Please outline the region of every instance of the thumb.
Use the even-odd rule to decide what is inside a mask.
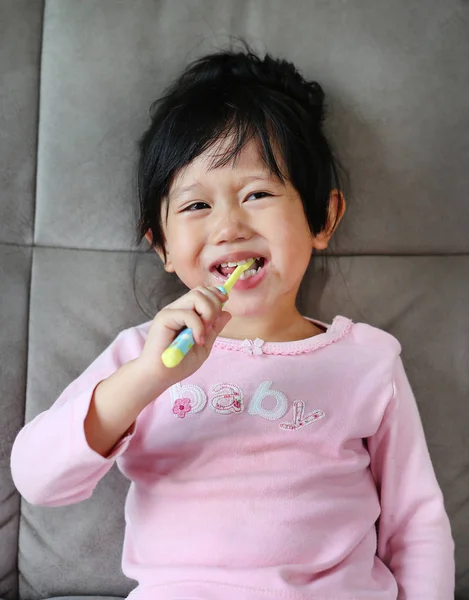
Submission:
[[[215,322],[212,329],[207,337],[207,347],[211,348],[216,338],[224,328],[229,321],[231,320],[232,316],[228,311],[222,311],[220,315]]]

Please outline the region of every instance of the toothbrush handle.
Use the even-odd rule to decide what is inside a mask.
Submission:
[[[194,346],[194,339],[192,329],[186,328],[180,332],[170,345],[166,348],[161,357],[164,365],[168,368],[176,367],[183,359],[189,351]]]
[[[193,332],[191,328],[186,328],[180,332],[170,345],[166,348],[161,357],[164,365],[168,368],[177,367],[193,346],[195,342],[194,341]],[[221,291],[226,294],[226,289],[222,286],[217,286]]]

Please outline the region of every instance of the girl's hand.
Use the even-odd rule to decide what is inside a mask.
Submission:
[[[198,370],[208,357],[214,342],[216,338],[231,318],[230,313],[221,310],[223,303],[227,301],[227,296],[215,287],[197,287],[163,309],[156,315],[150,327],[145,345],[137,361],[149,378],[154,378],[156,387],[166,389],[172,385],[188,377]],[[164,366],[161,356],[180,331],[187,327],[192,328],[195,344],[179,365],[171,369]]]

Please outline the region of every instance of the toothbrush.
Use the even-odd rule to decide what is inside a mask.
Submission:
[[[161,357],[164,365],[168,368],[176,367],[183,359],[195,343],[194,340],[192,329],[185,327],[163,353]],[[233,287],[243,272],[250,268],[255,261],[251,260],[239,265],[238,266],[223,285],[217,287],[218,289],[227,295],[231,293]]]

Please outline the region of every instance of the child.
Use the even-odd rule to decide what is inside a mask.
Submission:
[[[123,573],[140,583],[130,597],[141,600],[257,600],[261,599],[320,600],[451,600],[454,592],[454,547],[449,522],[427,448],[417,406],[400,357],[401,346],[393,336],[377,328],[336,315],[331,325],[301,315],[295,306],[299,286],[314,250],[324,250],[346,210],[335,161],[322,130],[325,94],[317,83],[305,81],[292,64],[266,55],[262,60],[248,50],[219,52],[193,62],[156,105],[151,125],[141,140],[139,169],[140,241],[146,235],[168,271],[176,274],[191,290],[158,313],[152,321],[124,330],[78,379],[69,385],[51,408],[35,418],[19,432],[12,451],[12,474],[18,490],[31,503],[46,506],[66,505],[89,499],[97,483],[115,462],[131,483],[126,503],[126,534],[123,552]],[[196,344],[177,368],[167,369],[160,356],[182,328],[193,329]],[[226,298],[218,289],[239,262],[253,257],[257,261]]]

